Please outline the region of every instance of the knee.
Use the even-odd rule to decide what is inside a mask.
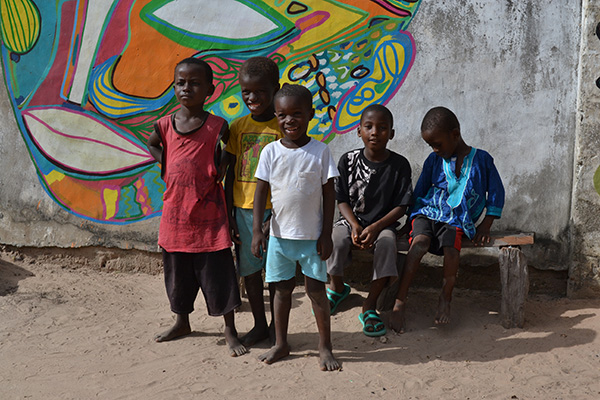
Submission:
[[[333,251],[350,251],[351,246],[352,242],[350,236],[343,232],[335,231],[332,235]]]
[[[416,238],[411,244],[409,251],[409,255],[415,256],[421,258],[428,252],[430,246],[430,242],[429,238],[423,239]]]
[[[375,243],[375,251],[395,253],[397,253],[396,236],[395,238],[395,234],[392,238],[392,236],[380,236]]]
[[[287,297],[291,297],[293,291],[295,286],[294,277],[292,280],[283,282],[276,282],[274,285],[275,293],[277,296],[286,298]]]

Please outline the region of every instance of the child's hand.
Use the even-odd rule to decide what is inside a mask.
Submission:
[[[489,243],[491,239],[490,236],[490,229],[488,226],[484,226],[484,224],[480,224],[476,229],[476,233],[472,241],[473,242],[475,246],[483,246],[488,243]]]
[[[266,248],[266,239],[262,231],[253,231],[253,236],[251,246],[251,250],[254,256],[262,260],[264,251]]]
[[[359,248],[362,248],[362,243],[360,237],[361,234],[363,229],[361,225],[357,225],[352,227],[351,232],[351,236],[353,245]]]
[[[490,236],[490,232],[489,230],[481,229],[478,227],[475,235],[472,241],[474,241],[473,242],[475,246],[483,246],[488,243],[489,243],[491,239]]]
[[[483,220],[476,230],[476,234],[472,240],[475,246],[483,246],[489,243],[491,239],[490,234],[490,229],[495,217],[487,215]]]
[[[230,233],[231,239],[234,243],[239,244],[241,244],[240,238],[239,231],[235,217],[230,217],[229,220]]]
[[[327,260],[330,256],[332,252],[333,248],[333,244],[332,240],[331,235],[321,235],[317,241],[317,252],[320,256],[321,260]]]
[[[362,248],[363,248],[367,249],[372,247],[380,232],[379,230],[372,225],[370,225],[363,229],[363,230],[360,236],[360,240],[362,244]]]

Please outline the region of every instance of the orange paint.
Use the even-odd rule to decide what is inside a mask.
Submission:
[[[70,209],[76,212],[95,219],[103,219],[102,211],[104,207],[102,203],[100,193],[87,187],[77,180],[67,176],[62,179],[54,181],[48,187],[57,198]]]
[[[113,79],[113,84],[117,90],[133,96],[149,98],[155,98],[161,95],[172,85],[175,65],[184,58],[193,56],[197,51],[179,44],[170,40],[142,21],[139,16],[141,9],[152,0],[140,0],[135,2],[130,15],[130,20],[131,37],[126,49],[115,67]]]

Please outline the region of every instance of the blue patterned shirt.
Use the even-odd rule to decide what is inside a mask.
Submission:
[[[443,222],[455,227],[461,228],[469,238],[473,238],[476,231],[475,224],[486,208],[486,215],[501,217],[505,193],[501,179],[490,154],[483,150],[472,148],[470,153],[464,158],[459,177],[455,175],[456,157],[446,160],[434,153],[430,154],[424,163],[423,170],[415,187],[414,191],[415,205],[411,208],[410,219],[418,215],[423,215],[432,220]]]

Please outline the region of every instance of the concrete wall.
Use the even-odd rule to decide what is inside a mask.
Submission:
[[[507,199],[503,217],[494,228],[536,231],[537,244],[527,251],[531,264],[541,269],[571,270],[573,294],[595,285],[598,280],[598,194],[593,187],[598,137],[597,103],[600,92],[593,81],[600,75],[598,56],[600,41],[593,35],[599,8],[590,1],[532,0],[379,2],[343,1],[259,1],[256,8],[240,9],[242,3],[202,1],[205,8],[197,12],[197,1],[166,2],[159,9],[154,2],[129,0],[91,5],[86,14],[76,8],[76,1],[61,1],[58,6],[35,1],[40,21],[37,40],[34,19],[30,30],[15,34],[29,50],[18,49],[14,37],[3,37],[2,57],[5,80],[1,91],[0,162],[0,243],[22,246],[77,247],[95,245],[154,250],[159,219],[161,186],[156,178],[158,167],[149,162],[142,146],[154,119],[174,108],[169,84],[174,62],[199,50],[216,68],[219,91],[210,102],[211,111],[231,119],[246,113],[237,92],[235,70],[244,57],[262,54],[276,55],[284,80],[302,82],[314,92],[317,118],[310,133],[329,144],[335,157],[361,144],[353,131],[361,108],[374,101],[387,104],[395,116],[396,135],[390,147],[411,160],[415,183],[429,149],[419,136],[420,119],[431,106],[445,105],[457,113],[466,143],[488,150],[494,157],[506,187]],[[195,3],[178,29],[166,23],[176,12],[169,6]],[[73,141],[74,132],[82,126],[97,139]],[[203,32],[219,32],[222,41],[209,43]],[[201,17],[212,14],[212,22],[199,24]],[[140,111],[130,110],[133,103]]]
[[[572,238],[573,256],[570,264],[568,294],[572,297],[600,297],[600,159],[598,155],[600,140],[600,6],[597,1],[585,0],[583,4],[581,47],[579,65],[579,76],[577,112],[577,135],[575,145],[575,159],[572,214],[573,232]]]

